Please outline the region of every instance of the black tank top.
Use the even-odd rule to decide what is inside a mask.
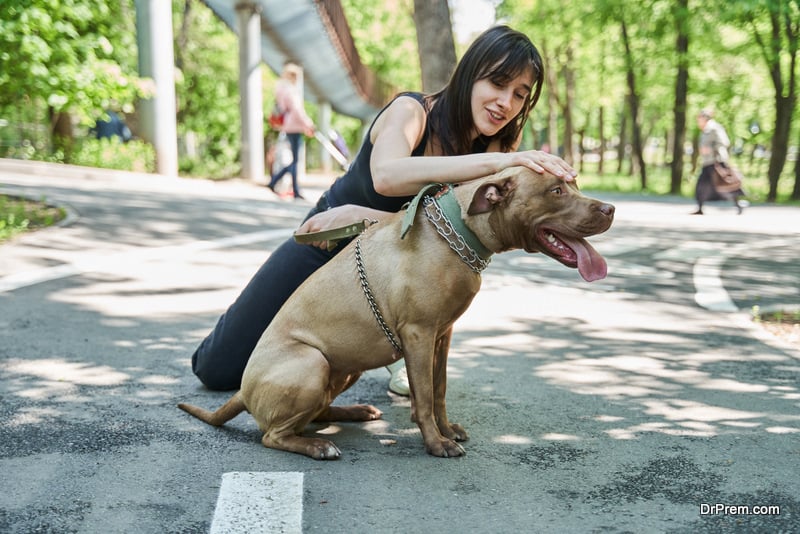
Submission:
[[[348,204],[360,205],[384,211],[395,212],[399,211],[403,205],[411,200],[414,196],[390,197],[379,194],[375,191],[371,172],[370,162],[373,145],[371,141],[371,132],[377,119],[395,99],[401,96],[410,96],[425,106],[422,93],[406,92],[398,95],[378,113],[372,123],[359,150],[347,172],[333,183],[326,194],[329,206],[333,207]],[[418,157],[423,155],[427,144],[428,132],[427,127],[418,146],[411,153],[411,157]]]

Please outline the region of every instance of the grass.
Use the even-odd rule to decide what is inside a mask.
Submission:
[[[759,306],[754,306],[752,312],[753,320],[757,322],[770,322],[786,324],[800,324],[800,309],[790,310],[762,311]]]
[[[0,242],[4,242],[22,233],[50,226],[65,218],[66,214],[64,209],[48,205],[44,203],[7,195],[0,195]]]

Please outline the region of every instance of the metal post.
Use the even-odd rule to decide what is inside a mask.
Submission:
[[[156,154],[157,173],[176,177],[178,170],[178,159],[177,138],[173,35],[171,3],[160,0],[135,0],[137,16],[137,38],[139,53],[139,76],[151,78],[155,85],[155,95],[151,98],[142,100],[140,107],[141,114],[140,118],[141,132],[145,140],[153,144]]]
[[[239,68],[241,131],[241,162],[243,178],[264,184],[264,162],[263,115],[261,64],[261,29],[260,6],[246,1],[236,5],[239,29]]]

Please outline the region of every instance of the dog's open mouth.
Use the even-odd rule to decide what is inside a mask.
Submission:
[[[539,228],[536,232],[536,239],[545,253],[569,267],[577,268],[583,279],[590,282],[602,279],[607,276],[607,265],[605,260],[585,239],[578,237],[570,237],[548,228]]]

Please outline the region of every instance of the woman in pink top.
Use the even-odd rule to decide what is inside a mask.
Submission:
[[[299,77],[300,70],[298,66],[291,63],[286,63],[276,87],[276,104],[283,113],[283,122],[281,130],[286,136],[290,144],[293,161],[271,177],[268,187],[274,191],[275,186],[285,173],[291,172],[293,193],[295,199],[303,199],[298,187],[297,170],[300,146],[303,139],[303,134],[310,136],[314,135],[314,124],[305,112],[297,81]]]

